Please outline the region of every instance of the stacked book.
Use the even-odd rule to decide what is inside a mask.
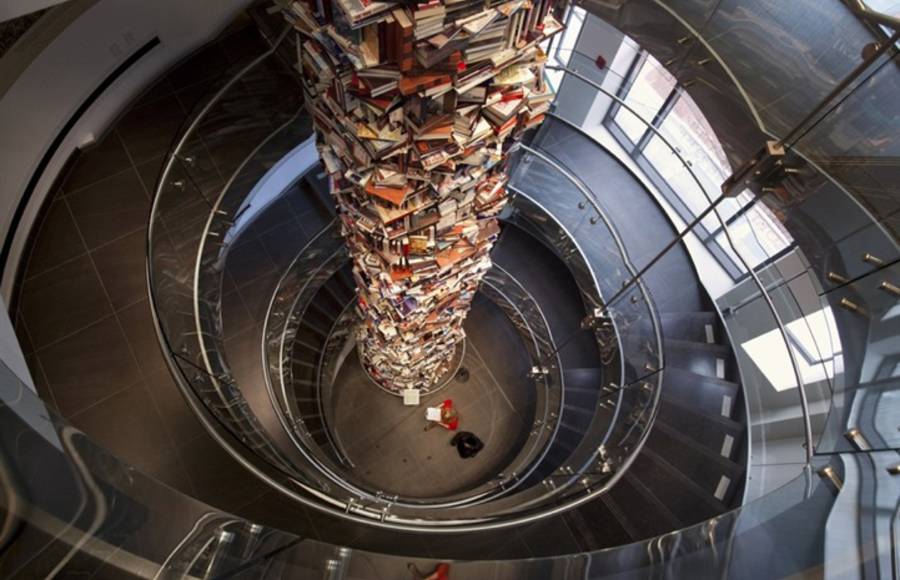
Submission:
[[[302,75],[306,102],[318,132],[318,149],[331,182],[345,238],[352,257],[361,321],[357,342],[366,371],[389,391],[430,388],[444,375],[464,334],[463,323],[484,272],[491,266],[489,252],[499,233],[497,218],[507,200],[505,158],[510,145],[527,129],[541,123],[554,95],[544,83],[543,67],[547,57],[539,45],[562,29],[550,0],[428,0],[416,3],[363,0],[300,0],[284,4],[284,15],[298,31],[297,66]]]

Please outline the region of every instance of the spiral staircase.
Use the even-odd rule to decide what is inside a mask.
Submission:
[[[217,506],[215,494],[199,488],[189,495],[158,483],[94,443],[89,421],[73,427],[3,364],[3,477],[6,501],[0,569],[8,577],[294,577],[359,578],[404,577],[409,561],[425,568],[452,558],[453,577],[569,578],[671,576],[775,577],[839,573],[842,559],[864,544],[850,568],[860,577],[896,576],[897,446],[892,314],[896,243],[880,235],[889,221],[851,204],[852,194],[824,189],[839,183],[797,149],[798,172],[776,184],[794,197],[766,198],[795,236],[823,304],[833,305],[836,330],[844,346],[841,388],[813,386],[798,362],[796,320],[805,320],[794,277],[778,262],[749,266],[734,224],[712,212],[745,269],[745,291],[735,305],[711,296],[689,240],[698,224],[673,221],[634,170],[558,109],[509,156],[512,197],[489,271],[466,325],[467,340],[454,365],[467,369],[422,398],[425,405],[452,396],[462,407],[463,428],[497,434],[483,455],[463,465],[441,435],[421,432],[423,409],[402,410],[401,401],[366,379],[354,350],[354,284],[292,63],[295,37],[266,5],[252,7],[239,33],[252,39],[190,109],[154,173],[146,249],[147,285],[155,330],[169,372],[196,422],[267,498],[262,509]],[[799,418],[761,414],[761,369],[744,347],[762,335],[783,340],[768,361],[796,377],[795,390],[786,391]],[[867,216],[865,246],[879,261],[857,272],[859,230],[839,239],[823,230],[816,200]],[[586,9],[631,33],[639,10],[670,14],[680,3],[626,2],[612,16],[604,3]],[[630,103],[572,68],[559,72],[628,109]],[[865,381],[868,347],[887,360]],[[768,466],[780,446],[790,446],[793,460]],[[25,275],[17,298],[27,311],[31,278]],[[659,135],[699,185],[688,159]],[[746,323],[750,308],[761,308],[753,330]],[[801,425],[802,434],[791,440],[790,425]],[[714,208],[720,192],[706,192]]]

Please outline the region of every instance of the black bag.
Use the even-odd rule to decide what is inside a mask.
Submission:
[[[455,435],[451,441],[451,445],[456,445],[460,457],[465,458],[473,457],[484,448],[484,443],[473,433],[465,431],[461,431]]]

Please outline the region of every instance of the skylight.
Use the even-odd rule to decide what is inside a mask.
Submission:
[[[788,323],[786,329],[791,348],[797,362],[802,381],[806,384],[832,379],[836,375],[843,372],[841,343],[830,306],[826,307],[811,314]],[[798,387],[791,359],[779,329],[774,329],[741,344],[742,348],[771,384],[776,391],[781,392]]]

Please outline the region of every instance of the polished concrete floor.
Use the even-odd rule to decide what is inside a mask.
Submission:
[[[422,399],[419,407],[403,406],[402,400],[379,389],[366,377],[355,352],[351,353],[339,374],[334,388],[335,422],[334,428],[348,457],[356,466],[355,475],[373,487],[391,495],[413,498],[436,498],[470,490],[504,471],[522,448],[533,420],[534,384],[525,377],[529,362],[516,352],[521,346],[515,332],[490,301],[481,299],[474,305],[466,326],[469,338],[462,366],[470,372],[466,382],[454,379],[443,389]],[[462,459],[450,442],[454,433],[438,427],[426,431],[425,408],[438,405],[450,398],[460,415],[459,429],[475,433],[486,445],[475,458]],[[502,385],[491,367],[513,366],[518,380],[506,380]],[[510,329],[497,328],[505,323]]]
[[[474,546],[471,536],[428,537],[394,535],[346,524],[290,503],[238,465],[205,433],[187,406],[165,365],[151,319],[145,279],[146,227],[154,183],[172,139],[194,104],[222,72],[259,44],[252,30],[226,36],[168,74],[124,111],[112,128],[60,180],[33,235],[31,250],[20,271],[20,287],[13,314],[18,334],[42,398],[91,438],[153,478],[227,511],[326,541],[400,553],[491,558],[536,556],[577,551],[576,537],[562,518],[478,539]],[[446,443],[447,433],[432,430],[417,439],[424,447],[397,452],[397,460],[370,462],[368,477],[380,477],[375,468],[404,473],[417,468],[407,479],[434,491],[443,483],[429,473],[462,465],[472,473],[453,485],[467,485],[492,469],[485,468],[492,451],[510,451],[516,413],[521,421],[530,411],[508,387],[520,384],[520,367],[507,361],[488,378],[477,379],[479,361],[471,362],[476,380],[452,396],[462,411],[462,428],[474,431],[489,443],[484,454],[464,463]],[[268,298],[260,289],[276,280],[284,252],[314,233],[321,217],[316,210],[286,198],[231,251],[224,301],[226,348],[234,353],[258,348],[259,328]],[[590,170],[591,183],[600,191],[600,183],[622,198],[617,220],[650,210],[633,205],[641,187],[613,160],[566,159],[562,161]],[[551,270],[534,267],[532,252],[505,256],[502,243],[495,257],[522,262],[516,277],[527,283],[537,299],[557,294],[560,280]],[[470,340],[482,361],[500,360],[493,350],[505,341],[470,333]],[[636,263],[653,250],[643,231],[626,232],[626,245],[637,248]],[[662,310],[695,310],[694,301],[674,303],[691,293],[680,292],[660,304]],[[561,353],[568,364],[577,365],[592,353],[575,343]],[[566,320],[556,335],[563,336],[578,323],[548,307],[552,327]],[[407,420],[410,436],[421,426],[421,411],[414,411]],[[651,229],[655,232],[672,231],[663,217]]]
[[[577,545],[571,531],[558,519],[481,539],[474,547],[468,534],[430,538],[407,534],[390,534],[345,523],[289,502],[234,461],[204,430],[187,405],[166,366],[154,328],[146,286],[146,231],[154,185],[169,145],[194,105],[230,66],[263,48],[259,35],[250,27],[228,33],[178,65],[130,104],[95,146],[85,149],[67,173],[60,177],[35,227],[19,271],[17,292],[10,313],[41,399],[91,439],[152,478],[218,508],[308,537],[372,550],[443,557],[466,555],[481,558],[525,557],[570,551]],[[223,300],[228,349],[241,350],[241,344],[256,343],[268,299],[257,289],[278,280],[273,266],[285,249],[313,234],[320,217],[311,209],[288,199],[272,208],[279,218],[255,226],[242,247],[236,246]]]
[[[227,509],[236,510],[265,494],[267,489],[223,452],[194,418],[166,366],[154,328],[146,285],[146,233],[154,185],[171,142],[194,105],[229,67],[266,48],[253,26],[227,31],[220,40],[200,50],[172,70],[129,105],[97,144],[84,150],[66,174],[59,178],[32,234],[29,252],[20,269],[18,287],[11,315],[34,380],[43,400],[101,445],[163,483]],[[242,300],[233,285],[230,300]],[[247,317],[259,309],[249,303]]]

